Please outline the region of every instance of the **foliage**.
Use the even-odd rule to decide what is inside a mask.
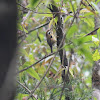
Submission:
[[[72,89],[70,92],[63,94],[65,93],[63,91],[62,99],[60,100],[64,100],[65,96],[65,95],[69,95],[71,99],[72,100],[88,100],[91,98],[92,86],[91,80],[92,70],[93,61],[96,61],[100,59],[99,49],[100,40],[99,42],[100,36],[100,29],[98,29],[97,34],[95,35],[84,36],[88,33],[94,30],[94,16],[95,16],[99,13],[98,9],[94,0],[89,0],[90,4],[91,4],[91,6],[90,6],[86,6],[82,4],[80,6],[80,0],[54,0],[55,3],[58,8],[61,9],[61,13],[63,17],[64,31],[65,35],[66,33],[66,38],[64,47],[63,47],[66,51],[66,53],[68,60],[70,68],[69,71],[71,75],[70,79],[70,83],[69,83],[65,85],[69,86],[68,84],[72,85]],[[53,2],[52,0],[17,0],[18,10],[18,19],[17,23],[18,33],[18,45],[20,46],[18,54],[19,58],[18,64],[18,68],[17,72],[26,68],[30,66],[32,67],[19,73],[17,76],[17,81],[18,81],[24,85],[17,84],[17,92],[15,100],[26,100],[26,97],[29,97],[30,93],[35,87],[44,75],[54,55],[48,57],[42,60],[34,65],[33,66],[31,65],[38,61],[45,56],[45,55],[50,54],[50,49],[48,45],[47,44],[45,34],[48,28],[53,27],[53,31],[54,35],[56,35],[55,30],[55,23],[56,25],[58,19],[54,18],[52,14],[47,7],[47,6]],[[28,100],[36,100],[37,97],[38,99],[39,100],[59,100],[59,99],[61,95],[63,85],[61,75],[62,71],[65,69],[61,67],[61,65],[59,55],[57,55],[52,65],[52,66],[42,82],[39,86],[35,91],[33,95],[35,95]],[[53,48],[54,51],[58,50],[57,49],[56,44]],[[41,26],[44,24],[48,22],[49,21],[51,22],[47,25]],[[79,14],[75,14],[78,10],[79,9],[80,9]],[[95,11],[91,10],[92,5],[95,10]],[[63,90],[65,91],[69,89],[67,87]],[[83,0],[86,5],[87,5],[87,2]],[[71,50],[73,50],[73,53],[71,53]],[[28,89],[25,89],[26,86]],[[98,3],[99,0],[97,0]],[[29,88],[30,91],[28,91]],[[72,60],[69,59],[71,58]]]

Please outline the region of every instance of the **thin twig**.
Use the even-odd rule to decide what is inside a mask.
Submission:
[[[71,23],[69,26],[70,27],[71,27],[76,17],[77,19],[77,16],[76,16],[80,9],[78,9],[76,13],[75,13]]]
[[[24,85],[18,81],[16,82],[19,84],[24,88],[26,89],[24,90],[27,90],[30,94],[31,92],[31,90],[29,89]]]
[[[31,32],[34,31],[47,25],[49,24],[49,22],[46,23],[44,24],[42,24],[32,29],[27,33],[26,34],[30,34]],[[18,45],[20,45],[24,41],[27,36],[25,34],[18,37],[20,39],[20,38],[23,38],[22,41]],[[24,38],[23,37],[24,37]]]
[[[61,14],[70,15],[63,12],[51,12],[53,13],[49,12],[45,13],[47,12],[38,12],[25,7],[25,6],[22,5],[18,3],[17,4],[26,9],[35,13],[40,14],[55,14],[60,13]]]
[[[41,0],[37,5],[35,8],[36,9],[40,4],[43,0]]]
[[[21,27],[22,25],[24,35],[22,36],[24,36],[21,41],[18,45],[19,47],[23,41],[24,41],[26,37],[26,33],[24,28],[22,24]]]
[[[31,32],[43,27],[49,24],[49,22],[44,23],[46,24],[42,24],[38,26],[37,26],[34,28],[28,31],[29,32],[25,34],[30,34]],[[20,38],[21,36],[21,38],[25,35],[22,35],[17,38],[21,39]]]
[[[99,27],[95,29],[89,33],[87,33],[84,37],[89,35],[93,35],[97,33],[95,33],[100,27]]]
[[[65,79],[64,82],[62,89],[59,100],[61,100],[63,93],[65,86]],[[66,77],[66,76],[65,75],[65,77]]]
[[[21,4],[20,3],[16,2],[17,5],[19,5],[24,8],[24,9],[31,10],[31,9],[27,8]],[[33,10],[32,11],[33,11]]]
[[[44,59],[56,53],[55,51],[54,53],[52,53],[48,55],[45,56],[33,64],[17,72],[17,74],[18,74],[32,67]]]
[[[75,11],[74,7],[72,3],[72,0],[70,0],[70,4],[71,3],[74,14],[75,16]]]
[[[41,39],[39,35],[39,32],[37,32],[37,37],[39,41],[40,43],[41,41]]]
[[[34,28],[27,32],[29,33],[26,34],[30,34],[31,32],[43,27],[49,24],[49,22],[44,23],[46,24],[42,24]]]
[[[27,92],[31,93],[31,90],[24,85],[18,81],[16,82],[19,84],[24,88],[26,88],[24,89],[28,91]],[[37,99],[33,94],[32,96],[37,100]]]
[[[92,5],[87,1],[89,0],[86,0],[88,4],[88,6],[90,6],[91,7],[94,12],[95,10]]]
[[[34,11],[40,4],[43,0],[41,0],[33,10],[32,10],[28,8],[27,8],[21,4],[17,2],[15,3],[18,5],[19,5],[25,9],[32,11]]]

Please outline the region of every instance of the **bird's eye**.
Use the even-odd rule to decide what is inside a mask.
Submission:
[[[47,33],[50,34],[50,31]]]
[[[51,37],[52,39],[52,36]]]

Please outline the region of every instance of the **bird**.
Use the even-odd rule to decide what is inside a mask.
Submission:
[[[51,51],[52,54],[53,51],[53,46],[56,42],[56,39],[53,33],[49,30],[46,31],[46,36],[47,42],[50,47]]]

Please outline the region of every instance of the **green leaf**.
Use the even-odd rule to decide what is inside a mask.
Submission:
[[[23,99],[29,96],[29,94],[26,94],[18,93],[17,97],[15,98],[19,100],[25,100]]]
[[[78,29],[77,26],[78,25],[73,25],[69,30],[67,34],[67,38],[68,38],[72,37],[74,33],[76,33]]]
[[[55,2],[60,2],[60,0],[55,0]]]
[[[18,29],[22,31],[23,31],[23,29],[22,25],[18,23],[17,26]]]
[[[96,3],[97,5],[100,1],[100,0],[96,0],[95,4]]]
[[[50,29],[53,23],[53,20],[55,19],[52,19],[51,21],[50,19],[49,28]]]
[[[73,42],[74,44],[79,46],[90,41],[92,41],[92,36],[88,36],[84,37],[81,37],[77,39],[73,40]]]
[[[39,0],[29,0],[29,5],[26,7],[34,8],[34,7]]]
[[[57,25],[58,17],[55,17],[54,20],[54,21]]]
[[[95,52],[92,56],[94,61],[98,61],[100,59],[100,55],[98,50],[97,48]]]
[[[28,31],[24,28],[25,33],[28,33]]]
[[[28,58],[28,54],[25,49],[20,48],[19,52],[20,52],[22,56],[27,56]]]
[[[93,97],[93,100],[97,100],[97,98],[95,97]]]
[[[93,61],[92,56],[92,54],[90,50],[89,44],[86,44],[86,43],[82,45],[78,48],[78,53],[82,55],[85,55],[86,59],[88,59],[91,63]]]
[[[69,19],[73,16],[67,16],[64,21],[64,23]]]
[[[23,68],[30,67],[28,66],[32,65],[32,62],[28,61],[23,64]]]
[[[94,20],[91,18],[85,18],[84,20],[90,27],[94,27]]]
[[[41,18],[42,16],[45,17],[53,17],[53,14],[50,12],[47,12],[52,14],[40,14]]]
[[[98,38],[95,38],[93,35],[92,37],[92,41],[97,45],[95,46],[99,46],[99,42],[100,42]]]
[[[29,55],[29,59],[32,60],[34,59],[33,54],[31,52]]]
[[[87,12],[89,13],[85,13],[84,16],[85,17],[92,15],[94,14],[91,12]]]
[[[40,80],[40,78],[38,74],[33,68],[30,68],[25,71],[33,77],[39,80]]]
[[[74,77],[73,71],[71,67],[70,66],[69,71],[72,77]]]

